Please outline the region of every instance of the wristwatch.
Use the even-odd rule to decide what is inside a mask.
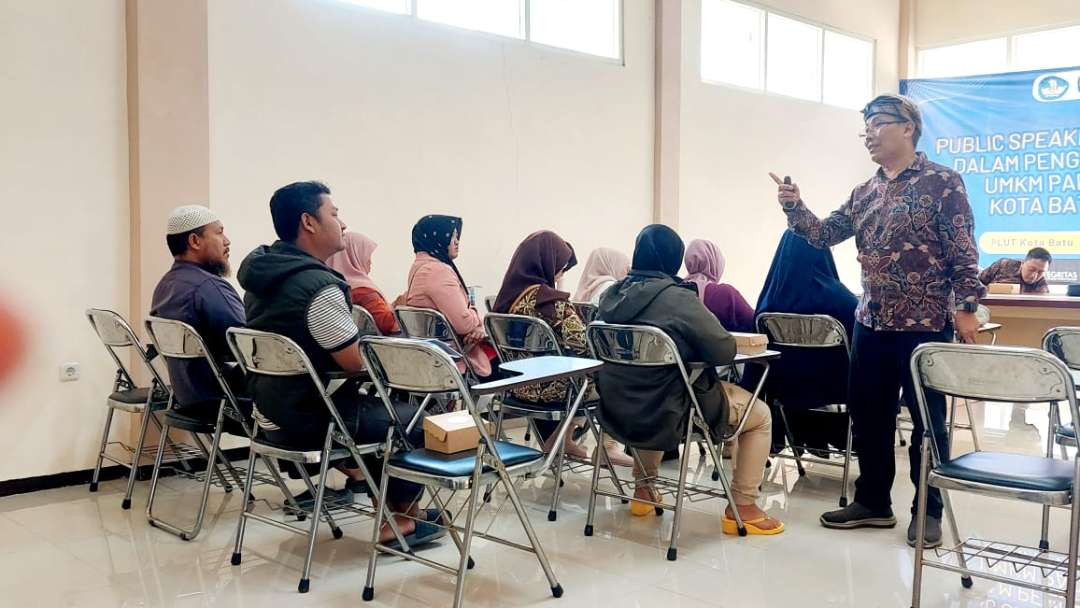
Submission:
[[[957,312],[961,312],[974,313],[978,310],[978,303],[974,301],[964,301],[957,305],[956,310]]]

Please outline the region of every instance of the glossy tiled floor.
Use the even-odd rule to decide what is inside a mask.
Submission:
[[[477,567],[469,575],[465,602],[471,606],[552,606],[733,607],[784,606],[900,607],[909,605],[913,552],[902,539],[913,489],[906,477],[906,450],[897,449],[899,476],[893,492],[900,524],[895,530],[829,531],[818,525],[818,514],[835,506],[839,488],[839,469],[817,466],[801,479],[790,462],[771,468],[763,491],[766,508],[786,522],[787,532],[776,537],[731,538],[720,533],[719,503],[695,503],[685,518],[678,562],[663,559],[672,516],[633,518],[619,501],[600,502],[595,537],[583,537],[588,478],[569,477],[558,522],[547,522],[546,513],[551,480],[524,482],[520,491],[566,595],[553,600],[534,557],[478,539],[473,546]],[[188,543],[145,524],[146,483],[137,484],[134,509],[121,511],[122,482],[109,482],[95,495],[76,487],[0,499],[0,606],[359,606],[369,550],[370,523],[363,520],[345,527],[345,537],[336,541],[325,531],[317,544],[310,594],[295,592],[304,550],[304,539],[258,523],[249,524],[243,565],[229,565],[240,495],[212,491],[210,511],[201,536]],[[929,569],[925,578],[923,606],[934,608],[1061,606],[1060,599],[978,579],[973,590],[963,590],[956,575]],[[1032,544],[1038,540],[1038,507],[954,494],[960,524],[965,534]],[[453,588],[450,578],[417,565],[385,557],[380,560],[374,605],[407,607],[450,606]],[[1046,407],[999,404],[976,416],[985,447],[1037,454],[1045,439]],[[192,506],[199,495],[194,481],[166,479],[161,500],[164,513]],[[511,508],[496,497],[501,511],[481,517],[480,527],[523,539]],[[1066,512],[1054,512],[1051,544],[1063,548],[1067,534]],[[423,555],[453,561],[454,547],[448,540]],[[260,488],[256,495],[280,502],[272,488]],[[958,447],[970,446],[970,434],[959,432]]]

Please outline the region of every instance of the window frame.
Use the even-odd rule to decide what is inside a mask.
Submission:
[[[336,0],[340,3],[357,10],[364,11],[392,18],[406,19],[425,24],[431,27],[442,28],[459,32],[467,32],[472,35],[484,37],[506,43],[510,42],[537,47],[541,49],[616,65],[625,66],[625,0],[615,0],[616,14],[617,56],[600,55],[539,42],[533,40],[531,32],[531,8],[532,0],[515,0],[519,3],[521,18],[522,37],[520,38],[480,30],[476,30],[422,18],[418,16],[418,0],[408,0],[408,12],[404,13],[390,12],[356,3],[352,3],[347,0]]]
[[[870,97],[877,89],[877,39],[832,26],[820,21],[810,19],[788,12],[776,9],[753,1],[737,0],[725,0],[733,3],[754,8],[763,12],[762,48],[761,53],[762,60],[761,87],[751,87],[708,79],[701,74],[702,55],[700,41],[704,39],[704,21],[699,19],[699,43],[698,47],[699,64],[698,75],[701,82],[709,85],[718,86],[775,97],[809,103],[813,103],[846,110],[851,107],[832,104],[824,101],[825,73],[825,33],[830,32],[866,42],[871,45],[870,60]],[[821,29],[821,52],[819,58],[820,78],[818,99],[814,100],[775,92],[768,90],[768,39],[769,35],[768,16],[772,14]],[[701,4],[705,0],[699,0],[699,15]]]

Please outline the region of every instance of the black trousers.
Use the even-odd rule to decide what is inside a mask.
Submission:
[[[912,352],[919,345],[929,342],[952,342],[953,333],[951,326],[940,332],[904,331],[876,331],[857,322],[854,333],[848,397],[853,429],[853,447],[859,459],[860,475],[856,482],[855,502],[874,510],[891,509],[891,490],[896,472],[894,445],[901,387],[909,407],[914,429],[909,443],[910,477],[917,490],[923,437],[925,426],[915,395],[909,363]],[[926,399],[939,453],[944,460],[948,458],[948,439],[945,421],[946,409],[944,395],[927,390]],[[927,511],[931,517],[941,518],[942,502],[939,490],[932,488],[928,494]],[[918,498],[917,494],[910,510],[914,515]]]

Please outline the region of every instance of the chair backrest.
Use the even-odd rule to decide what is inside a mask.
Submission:
[[[842,346],[846,351],[850,352],[846,330],[840,322],[831,316],[818,314],[812,315],[770,312],[759,314],[756,323],[759,332],[768,336],[770,343],[779,346],[806,348],[829,348]]]
[[[167,384],[151,360],[152,356],[140,341],[129,323],[119,314],[111,310],[90,308],[86,310],[86,315],[90,324],[97,334],[110,356],[116,364],[118,372],[132,388],[136,386],[133,376],[121,356],[117,353],[117,349],[131,348],[135,351],[154,381],[163,388],[167,388]]]
[[[368,310],[358,305],[352,305],[352,317],[354,322],[357,326],[361,336],[372,335],[378,336],[382,334],[374,318]]]
[[[1071,369],[1080,370],[1080,327],[1056,327],[1049,330],[1043,337],[1042,344],[1043,349],[1057,357]]]
[[[964,344],[928,343],[916,348],[911,357],[910,369],[914,383],[917,401],[924,420],[930,420],[924,389],[933,390],[946,396],[953,396],[976,401],[1023,403],[1052,402],[1067,402],[1074,420],[1080,420],[1073,378],[1065,365],[1051,354],[1037,349],[1028,348]],[[936,441],[933,445],[937,460]]]
[[[464,346],[443,314],[437,310],[417,307],[402,306],[394,309],[403,337],[419,339],[433,339],[438,340],[450,346],[453,350],[462,355],[470,380],[475,380],[477,376],[469,360],[465,356],[466,352]]]
[[[436,344],[420,339],[365,336],[360,340],[361,354],[374,383],[385,388],[420,394],[433,394],[457,391],[467,392],[464,379],[450,355]]]
[[[598,306],[589,302],[571,302],[573,306],[582,320],[587,325],[596,320],[598,313]]]
[[[251,435],[246,417],[241,412],[237,399],[220,368],[199,333],[190,325],[181,321],[150,316],[145,322],[147,333],[158,352],[167,359],[179,359],[184,360],[203,359],[209,367],[226,399],[226,414],[231,418],[241,423],[249,436]]]
[[[485,328],[495,347],[501,362],[507,362],[529,357],[549,355],[559,356],[563,354],[552,329],[543,319],[521,315],[489,313],[484,320]]]

